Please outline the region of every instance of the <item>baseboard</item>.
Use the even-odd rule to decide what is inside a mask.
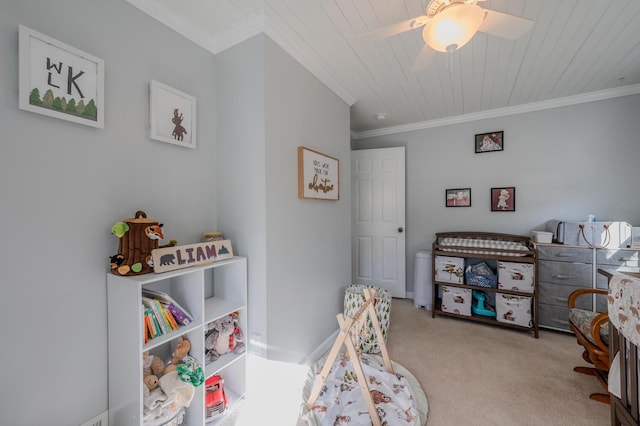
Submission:
[[[301,365],[310,365],[312,364],[322,357],[322,355],[329,351],[335,340],[338,334],[339,330],[337,330],[328,337],[313,351],[304,358],[298,363]]]
[[[86,421],[81,424],[80,426],[108,426],[108,410],[106,410],[93,418]]]

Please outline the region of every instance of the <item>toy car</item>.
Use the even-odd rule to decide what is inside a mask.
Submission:
[[[205,402],[205,415],[207,419],[219,416],[226,410],[228,402],[224,390],[223,385],[224,381],[220,375],[214,375],[205,381],[205,389],[206,393]]]

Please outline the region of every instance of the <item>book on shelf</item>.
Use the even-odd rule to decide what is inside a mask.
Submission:
[[[193,321],[193,317],[168,294],[163,292],[151,289],[143,288],[143,296],[154,299],[158,301],[162,304],[170,311],[177,322],[183,325],[187,325]]]
[[[154,317],[157,322],[162,334],[167,334],[172,330],[170,330],[159,305],[156,300],[143,296],[142,301],[145,306],[153,311]]]
[[[170,303],[166,304],[165,303],[161,303],[172,315],[175,320],[179,323],[183,325],[188,325],[191,321],[183,312]]]
[[[151,336],[152,339],[158,336],[163,334],[156,317],[154,311],[150,308],[145,308],[145,320],[149,323],[148,325]]]
[[[167,320],[171,326],[173,330],[177,330],[179,327],[179,325],[170,311],[163,306],[164,311],[163,311]]]
[[[146,344],[148,343],[149,335],[148,325],[147,318],[146,316],[143,316],[143,329],[144,343]]]

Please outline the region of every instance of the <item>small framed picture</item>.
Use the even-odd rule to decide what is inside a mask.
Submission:
[[[491,188],[491,211],[496,211],[515,212],[515,187],[500,187],[498,188]]]
[[[479,134],[475,134],[475,153],[481,153],[498,151],[502,151],[504,147],[504,138],[503,131],[498,131],[494,132]]]
[[[302,199],[333,200],[339,200],[339,160],[303,146],[298,146],[298,197]]]
[[[445,192],[446,199],[445,202],[446,207],[471,207],[471,188],[462,188],[460,189],[446,189]]]
[[[104,61],[94,56],[24,26],[19,25],[19,109],[102,129],[104,128]]]
[[[169,86],[154,80],[150,82],[150,138],[156,140],[189,148],[196,149],[196,98]]]

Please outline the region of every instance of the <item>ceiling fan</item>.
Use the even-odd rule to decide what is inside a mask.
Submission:
[[[369,42],[385,38],[408,31],[423,27],[423,39],[425,44],[413,66],[413,70],[424,68],[436,51],[451,53],[468,43],[478,31],[504,38],[515,40],[531,29],[534,21],[525,18],[479,7],[477,3],[484,0],[431,0],[426,9],[425,14],[393,25],[360,35],[356,38],[356,42]]]

